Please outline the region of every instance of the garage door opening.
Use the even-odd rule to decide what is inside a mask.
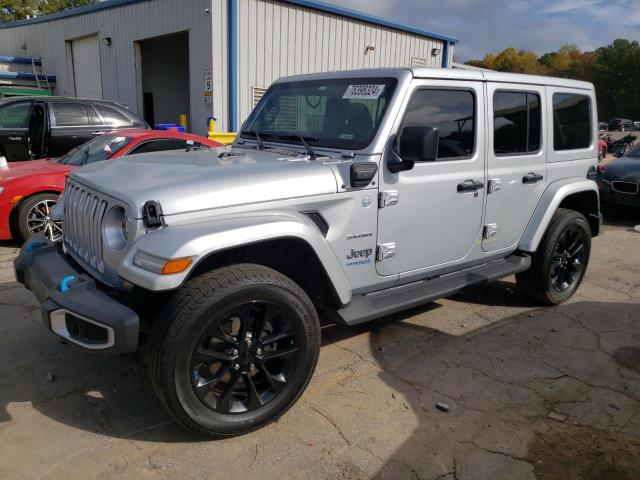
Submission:
[[[175,34],[139,41],[142,103],[142,111],[144,119],[152,126],[159,123],[179,123],[180,115],[185,113],[190,120],[189,62],[189,41],[188,32]]]

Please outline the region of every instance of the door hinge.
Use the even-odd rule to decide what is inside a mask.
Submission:
[[[484,227],[483,237],[484,239],[488,239],[496,235],[498,231],[498,227],[497,223],[492,223],[488,224],[485,224]]]
[[[379,192],[379,208],[383,208],[389,206],[395,205],[399,203],[399,192],[395,190],[390,190],[386,191]]]
[[[377,247],[377,251],[376,258],[379,262],[385,259],[390,258],[396,255],[396,245],[393,241],[389,243],[379,244]]]
[[[498,178],[493,178],[495,179],[490,179],[488,183],[488,193],[492,193],[501,190],[502,186],[502,180]]]

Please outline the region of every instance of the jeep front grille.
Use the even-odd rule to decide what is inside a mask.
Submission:
[[[69,180],[65,189],[63,234],[65,246],[69,249],[76,259],[84,261],[87,265],[101,273],[104,273],[104,264],[102,254],[102,243],[101,226],[108,204],[106,200],[86,187]]]

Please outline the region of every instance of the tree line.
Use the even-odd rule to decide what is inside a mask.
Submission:
[[[545,75],[589,81],[595,85],[598,102],[599,119],[604,121],[616,117],[640,120],[640,43],[618,38],[611,44],[592,51],[581,51],[576,45],[565,45],[555,52],[546,53],[540,57],[531,51],[508,48],[496,54],[489,53],[481,60],[472,60],[465,63],[468,65],[505,72]]]
[[[41,16],[59,12],[65,10],[95,3],[96,0],[0,0],[0,22],[8,22]]]

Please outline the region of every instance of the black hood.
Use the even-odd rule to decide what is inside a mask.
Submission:
[[[640,157],[621,157],[614,160],[605,166],[604,179],[610,181],[614,180],[635,181],[640,181]]]

